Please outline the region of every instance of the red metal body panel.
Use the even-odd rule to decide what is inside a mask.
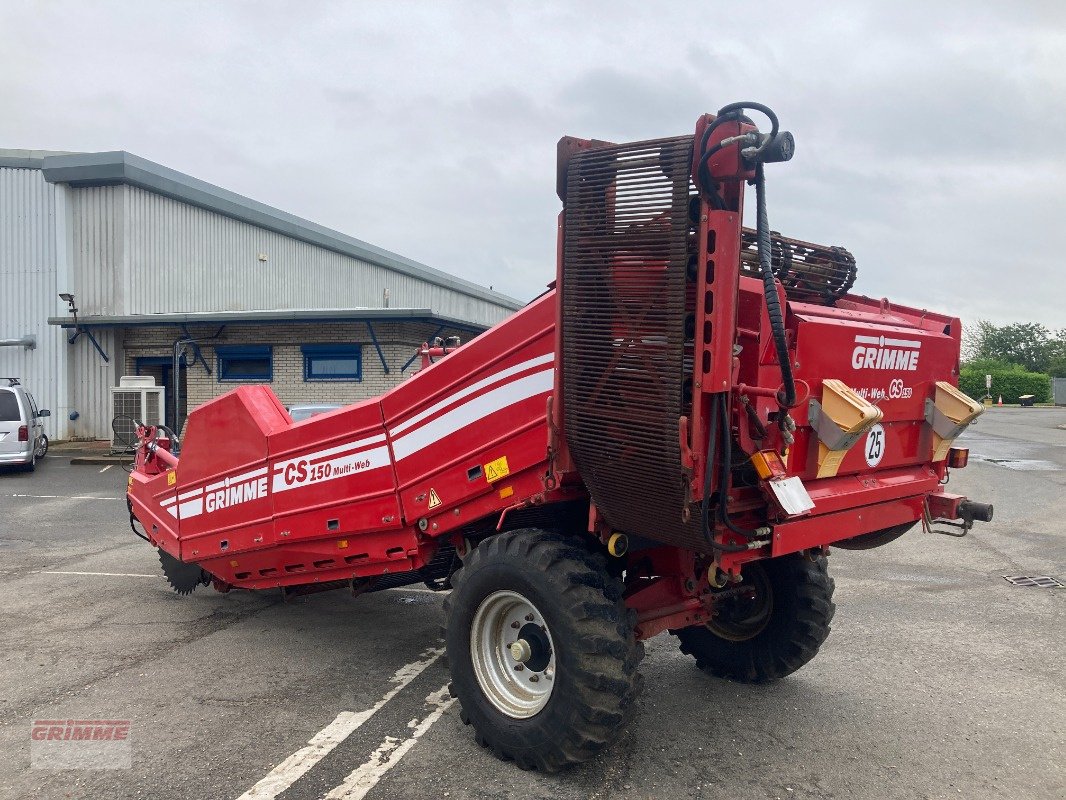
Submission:
[[[400,499],[406,520],[426,519],[430,535],[439,535],[478,519],[463,508],[472,502],[487,510],[507,508],[526,496],[515,493],[514,483],[532,472],[537,492],[544,490],[539,477],[545,473],[547,438],[547,401],[554,384],[555,297],[550,292],[496,328],[475,339],[380,399],[389,437]]]
[[[226,583],[251,588],[327,581],[416,569],[424,565],[437,550],[436,538],[540,496],[545,492],[548,399],[554,384],[555,296],[550,292],[484,336],[454,350],[386,395],[294,423],[268,387],[244,385],[190,413],[179,469],[152,476],[138,469],[130,484],[131,501],[154,542],[185,561],[196,562]]]

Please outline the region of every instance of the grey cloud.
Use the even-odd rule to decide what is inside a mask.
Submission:
[[[847,3],[814,10],[782,2],[760,3],[757,19],[701,2],[658,4],[598,1],[585,3],[225,4],[59,4],[6,9],[0,47],[0,144],[11,147],[128,150],[516,296],[531,298],[553,277],[555,256],[555,142],[563,134],[619,140],[686,134],[700,114],[735,99],[755,99],[774,105],[799,142],[796,159],[769,172],[770,222],[787,235],[849,247],[860,262],[859,292],[964,315],[1066,326],[1066,287],[1055,232],[1066,211],[1066,165],[1058,144],[1066,137],[1066,8],[1058,3]]]

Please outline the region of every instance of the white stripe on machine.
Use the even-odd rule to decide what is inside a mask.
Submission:
[[[500,371],[488,377],[466,387],[438,402],[416,415],[392,428],[393,434],[397,436],[423,420],[435,414],[444,408],[489,386],[503,379],[519,373],[554,361],[554,352],[536,357]]]
[[[394,440],[393,449],[397,460],[401,460],[494,413],[515,404],[552,390],[554,381],[554,367],[524,377],[500,386],[461,405]]]

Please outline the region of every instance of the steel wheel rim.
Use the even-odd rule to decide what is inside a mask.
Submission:
[[[552,694],[555,681],[555,651],[550,632],[539,609],[519,593],[502,589],[491,594],[481,602],[471,623],[470,652],[476,678],[483,693],[497,710],[511,718],[524,719],[534,716],[546,706]],[[519,647],[525,660],[519,660],[510,648],[521,639],[527,647]]]
[[[747,641],[756,637],[766,629],[772,617],[774,606],[773,589],[768,577],[762,568],[754,565],[746,573],[756,595],[752,602],[744,603],[740,609],[736,607],[735,601],[731,602],[732,607],[728,611],[733,613],[720,613],[706,623],[706,627],[713,633],[723,639],[735,642]]]

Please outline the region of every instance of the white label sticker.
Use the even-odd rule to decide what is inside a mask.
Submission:
[[[881,461],[885,451],[885,430],[881,424],[876,424],[870,430],[867,435],[864,445],[864,456],[869,467],[876,467]]]

